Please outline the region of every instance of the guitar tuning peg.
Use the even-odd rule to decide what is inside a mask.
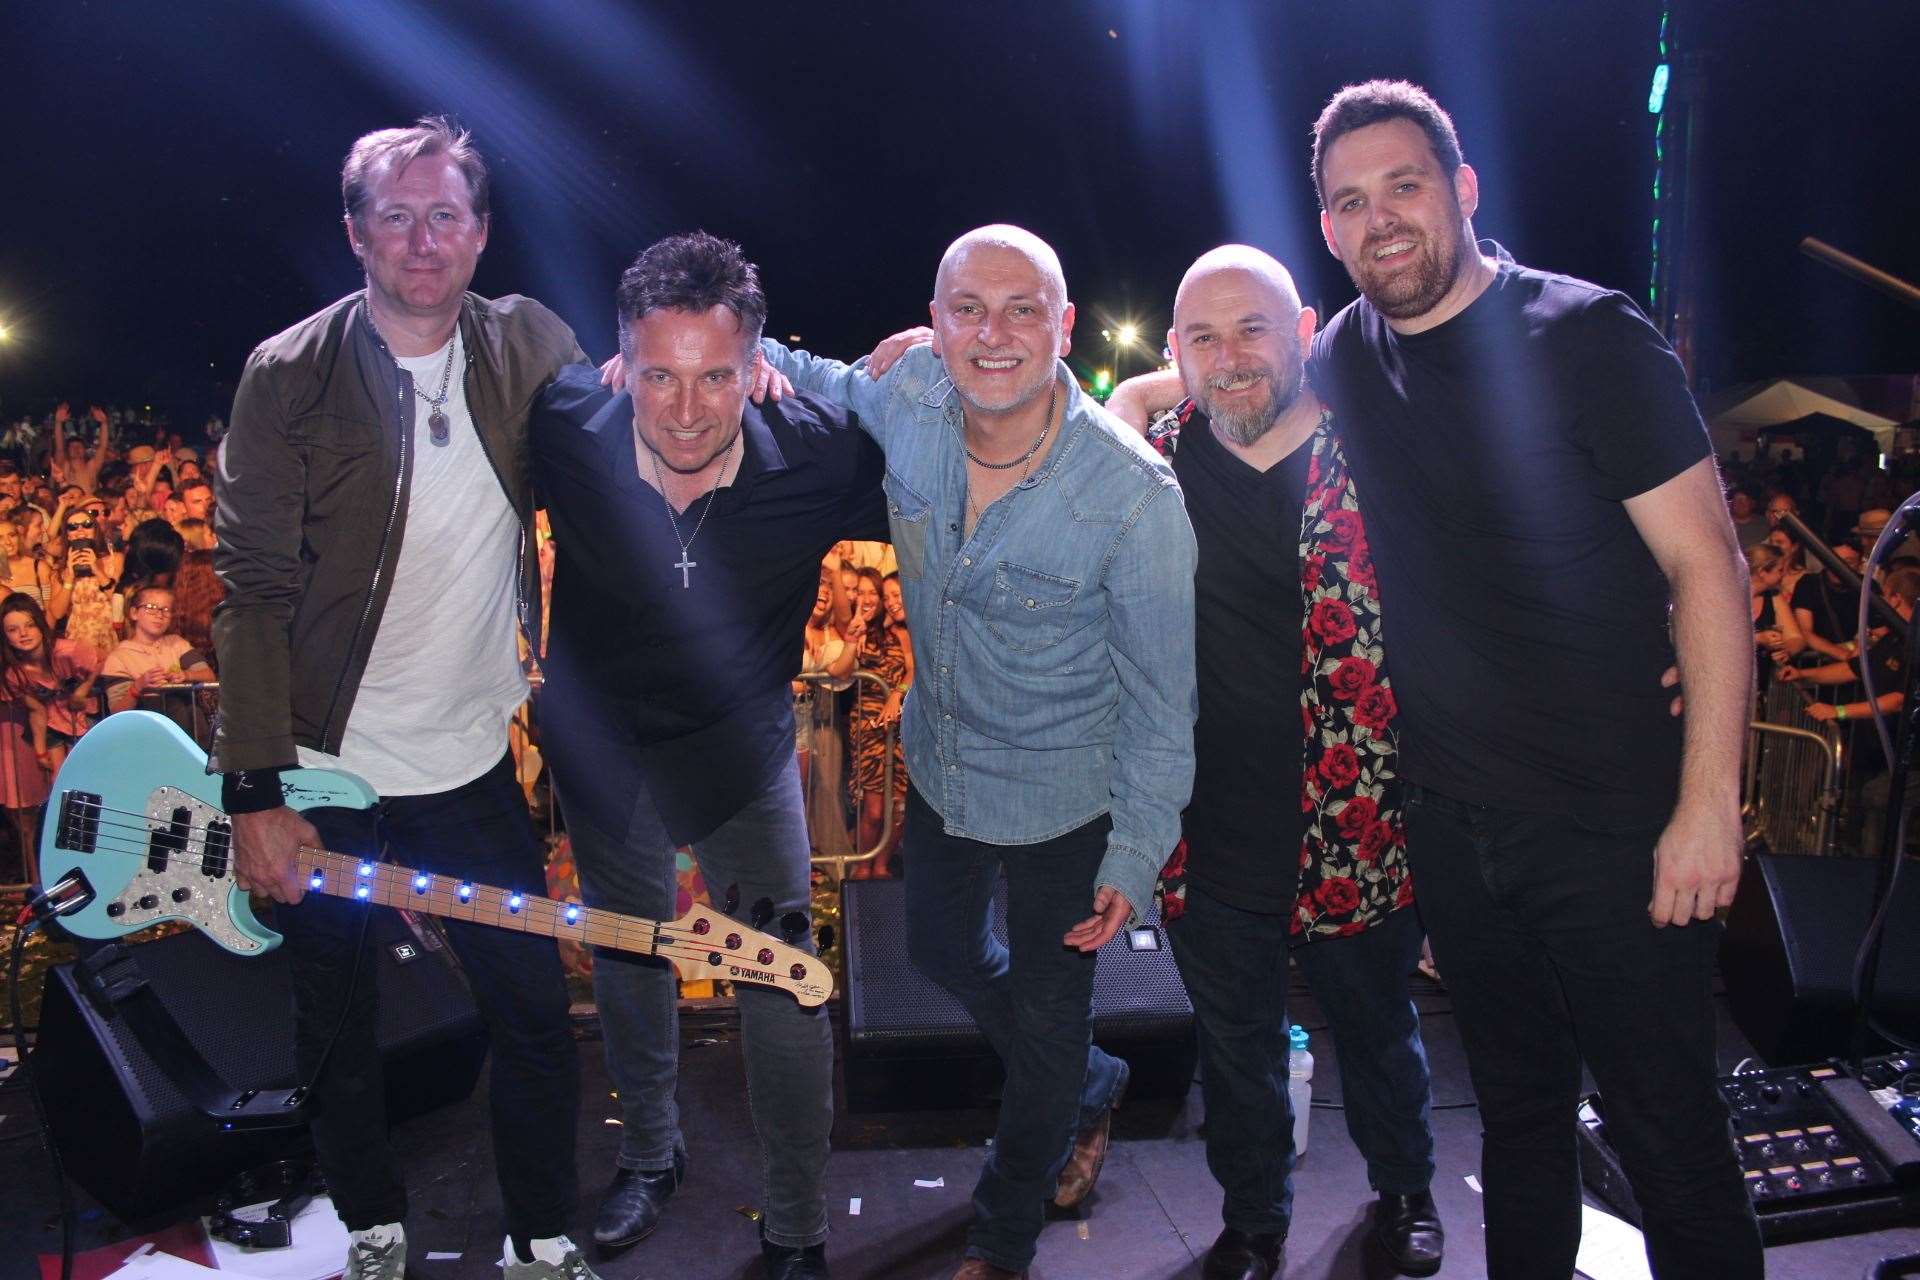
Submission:
[[[728,885],[724,895],[724,905],[723,909],[725,914],[732,915],[737,911],[740,900],[740,892],[738,883]]]
[[[764,930],[775,914],[775,905],[769,897],[761,897],[753,905],[749,919],[751,926],[757,930]]]
[[[780,925],[783,938],[788,945],[797,945],[808,936],[810,929],[810,922],[806,913],[797,910],[788,912],[781,917]]]

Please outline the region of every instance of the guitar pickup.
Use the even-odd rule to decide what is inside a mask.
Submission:
[[[95,852],[102,810],[102,800],[99,794],[73,790],[63,795],[57,818],[55,840],[58,847],[65,850],[83,853]]]
[[[149,872],[164,873],[169,869],[170,862],[178,855],[184,855],[187,849],[192,815],[188,808],[182,806],[173,808],[166,826],[154,828],[150,834],[147,864]]]
[[[204,876],[217,879],[226,876],[231,861],[231,824],[227,819],[217,818],[207,822],[201,861],[201,871]]]

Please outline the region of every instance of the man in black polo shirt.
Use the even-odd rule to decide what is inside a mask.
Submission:
[[[662,920],[675,916],[675,847],[690,843],[716,898],[737,886],[741,909],[809,949],[809,843],[794,757],[790,683],[799,672],[803,626],[816,597],[821,558],[837,540],[886,538],[882,454],[846,411],[806,397],[749,405],[766,305],[754,269],[735,245],[698,233],[656,242],[624,274],[618,294],[626,391],[613,395],[586,365],[567,370],[543,397],[532,426],[536,484],[551,516],[557,555],[541,720],[588,904]],[[767,1170],[763,1246],[772,1280],[825,1276],[826,1205],[821,1181],[831,1130],[833,1048],[828,1018],[778,991],[743,985],[738,992],[752,1111]],[[609,1066],[624,1112],[619,1168],[596,1221],[595,1240],[613,1249],[643,1238],[683,1176],[686,1158],[674,1100],[678,1045],[674,977],[662,962],[599,951],[593,971]]]
[[[1349,456],[1367,505],[1400,706],[1409,849],[1424,919],[1453,998],[1483,1119],[1486,1244],[1491,1280],[1571,1275],[1582,1221],[1573,1115],[1585,1062],[1606,1100],[1609,1131],[1637,1191],[1652,1269],[1661,1277],[1760,1277],[1761,1247],[1716,1085],[1711,976],[1720,932],[1714,913],[1731,902],[1740,867],[1739,764],[1753,675],[1747,584],[1706,436],[1677,359],[1628,298],[1584,282],[1520,267],[1472,234],[1478,189],[1446,113],[1415,85],[1378,81],[1341,90],[1316,123],[1314,162],[1325,240],[1362,295],[1328,323],[1314,345],[1316,386],[1349,425]],[[1658,677],[1676,658],[1686,690],[1684,725],[1670,718]]]

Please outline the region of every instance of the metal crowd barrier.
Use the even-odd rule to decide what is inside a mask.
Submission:
[[[1829,854],[1836,852],[1843,772],[1850,759],[1837,726],[1817,721],[1805,713],[1806,700],[1797,687],[1770,679],[1759,703],[1760,716],[1751,722],[1743,781],[1743,811],[1749,836],[1763,840],[1775,852]]]
[[[883,809],[882,826],[874,847],[849,854],[819,854],[818,834],[809,829],[810,845],[817,851],[812,858],[813,865],[822,867],[834,882],[844,879],[847,867],[857,863],[873,863],[890,845],[895,820],[894,787],[894,745],[901,722],[897,719],[887,725],[883,741],[883,792],[888,797]],[[816,672],[802,674],[798,679],[814,687],[813,697],[833,696],[835,692],[828,684],[836,678]],[[874,684],[883,699],[892,693],[891,685],[876,672],[856,668],[848,679]],[[820,780],[818,770],[809,767],[805,799],[808,815],[812,814],[812,800]],[[851,743],[849,739],[844,756],[847,766],[840,786],[844,792],[845,778],[851,774]],[[844,798],[836,797],[844,808]]]

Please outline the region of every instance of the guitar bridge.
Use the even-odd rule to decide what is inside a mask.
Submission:
[[[55,840],[58,847],[76,852],[95,853],[102,809],[102,798],[99,794],[74,790],[63,794],[56,824]]]

